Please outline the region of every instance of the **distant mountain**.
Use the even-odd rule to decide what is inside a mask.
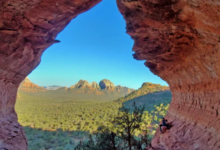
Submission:
[[[92,88],[89,82],[85,80],[81,80],[74,85],[69,88],[71,89],[76,88],[81,89],[85,89],[90,88],[88,89]]]
[[[41,87],[33,83],[27,78],[21,83],[21,84],[19,88],[19,93],[31,94],[36,93],[34,96],[44,96],[41,98],[49,98],[67,100],[73,99],[78,100],[103,100],[105,101],[114,100],[118,98],[122,97],[134,91],[134,89],[132,89],[125,87],[118,85],[120,86],[115,86],[110,80],[104,79],[99,82],[99,84],[95,82],[89,83],[89,82],[85,80],[81,80],[79,81],[74,85],[68,88],[69,87],[53,86],[49,86]]]
[[[155,84],[147,82],[145,83],[143,83],[142,87],[135,91],[129,94],[124,97],[118,99],[115,101],[121,102],[127,107],[131,107],[133,103],[134,102],[135,102],[137,106],[144,105],[145,103],[146,109],[146,110],[150,111],[153,110],[154,106],[154,105],[158,105],[162,103],[166,105],[167,104],[169,104],[172,98],[171,92],[168,86],[162,86],[159,84]]]
[[[100,88],[99,84],[95,83],[97,82],[92,82],[91,85],[94,89],[100,90]]]
[[[104,79],[100,81],[99,85],[101,89],[111,90],[115,90],[116,87],[115,86],[110,80]]]
[[[33,83],[27,78],[21,83],[19,88],[17,97],[20,99],[25,98],[24,94],[32,97],[33,96],[37,98],[56,100],[64,101],[77,100],[82,101],[86,100],[103,101],[111,101],[115,100],[123,103],[127,106],[130,107],[133,103],[135,101],[137,105],[141,105],[145,104],[148,110],[153,108],[153,106],[161,103],[168,104],[171,100],[171,93],[168,86],[162,86],[159,84],[155,84],[147,82],[142,84],[142,87],[137,90],[132,89],[118,85],[119,86],[115,86],[110,80],[104,79],[99,82],[99,84],[95,82],[90,83],[85,80],[80,80],[74,85],[70,87],[52,86],[48,86],[42,87]]]
[[[62,86],[53,85],[51,86],[43,86],[45,89],[50,90],[56,90],[60,88],[62,88]]]
[[[77,93],[89,94],[93,93],[99,95],[105,95],[107,93],[117,93],[121,95],[126,95],[134,91],[134,89],[129,88],[121,86],[120,85],[116,86],[109,80],[105,79],[104,79],[100,81],[99,84],[95,82],[89,83],[89,82],[85,80],[81,80],[74,85],[67,89],[65,90],[68,90],[74,93],[74,92]]]
[[[47,91],[47,89],[45,89],[45,88],[35,84],[30,81],[28,77],[26,77],[22,82],[20,85],[18,90],[20,91],[32,93],[43,92]]]

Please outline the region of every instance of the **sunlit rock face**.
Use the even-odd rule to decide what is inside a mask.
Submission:
[[[100,81],[99,84],[100,88],[102,89],[111,90],[115,90],[115,86],[110,80],[104,79]]]
[[[100,90],[100,87],[98,83],[94,82],[92,82],[91,85],[94,89]]]
[[[89,82],[85,80],[80,80],[80,81],[76,83],[77,84],[73,86],[73,87],[81,89],[82,88],[86,88],[91,86]]]
[[[42,92],[47,91],[47,89],[43,87],[41,87],[35,84],[29,80],[30,79],[26,77],[22,82],[19,87],[19,91],[33,93]]]
[[[179,150],[215,150],[220,149],[220,82],[219,78],[220,74],[220,0],[129,0],[117,0],[119,9],[126,21],[127,27],[127,32],[135,41],[133,49],[135,58],[139,60],[146,60],[145,64],[152,72],[168,82],[173,96],[169,111],[166,117],[169,121],[173,121],[174,126],[171,130],[164,134],[157,132],[152,142],[154,149]]]
[[[15,105],[17,89],[19,85],[25,78],[40,62],[41,56],[44,50],[51,45],[58,42],[55,38],[58,33],[74,18],[79,14],[91,8],[102,0],[9,0],[1,0],[0,3],[0,150],[27,150],[27,142],[22,128],[17,121],[17,116],[14,110],[14,105]]]

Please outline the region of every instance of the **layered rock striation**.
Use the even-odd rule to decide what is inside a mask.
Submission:
[[[17,90],[19,85],[25,78],[40,62],[43,51],[52,44],[59,42],[59,41],[55,39],[57,34],[74,18],[81,13],[91,8],[102,0],[63,0],[65,1],[57,0],[13,0],[9,1],[5,0],[1,0],[0,3],[0,71],[0,135],[0,149],[11,150],[27,150],[27,142],[22,128],[17,121],[17,116],[14,110],[14,106],[16,99]]]
[[[168,132],[164,134],[157,132],[152,142],[154,149],[179,150],[205,150],[209,149],[215,150],[220,149],[220,104],[219,95],[220,89],[219,85],[220,69],[220,4],[219,0],[205,1],[207,0],[130,0],[117,0],[119,9],[126,21],[127,27],[127,32],[134,40],[134,45],[133,50],[135,53],[134,58],[140,60],[146,60],[145,65],[155,74],[159,76],[168,83],[172,92],[172,100],[169,111],[166,118],[174,123],[174,127]]]

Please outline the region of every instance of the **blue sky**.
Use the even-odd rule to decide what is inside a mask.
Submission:
[[[71,22],[56,38],[62,42],[49,47],[44,53],[40,64],[28,77],[35,83],[42,86],[57,85],[66,86],[70,86],[76,83],[79,79],[84,79],[90,82],[96,81],[97,82],[105,78],[110,80],[115,84],[137,89],[141,86],[143,82],[147,82],[158,83],[163,85],[167,85],[167,83],[150,72],[148,68],[144,66],[144,61],[138,61],[132,58],[133,51],[132,53],[133,40],[126,33],[125,26],[125,22],[116,5],[116,1],[112,0],[105,0],[90,10],[80,15]]]

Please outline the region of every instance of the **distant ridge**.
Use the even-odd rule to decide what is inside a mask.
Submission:
[[[29,78],[27,76],[22,82],[20,85],[18,90],[20,91],[32,93],[43,92],[47,91],[47,89],[45,89],[45,88],[35,84],[31,82]]]
[[[30,93],[28,94],[35,93],[39,93],[39,95],[35,94],[35,96],[39,96],[43,91],[45,97],[50,97],[56,95],[61,98],[64,99],[68,97],[68,99],[75,98],[73,99],[80,100],[91,100],[89,99],[96,100],[114,100],[118,98],[122,97],[134,91],[135,90],[127,87],[119,86],[121,85],[116,86],[109,80],[108,79],[104,79],[99,82],[99,84],[95,82],[89,83],[88,81],[84,80],[79,80],[76,84],[69,87],[55,86],[46,86],[42,87],[33,83],[27,78],[20,84],[19,90],[18,93]]]
[[[155,105],[159,105],[162,103],[165,105],[169,104],[171,102],[172,96],[171,92],[168,86],[163,86],[159,84],[155,84],[147,82],[142,84],[142,87],[135,91],[129,94],[124,97],[120,98],[115,101],[120,102],[122,102],[125,107],[131,108],[134,102],[135,102],[137,106],[141,106],[145,105],[145,110],[151,111],[153,110]]]
[[[120,85],[116,86],[109,80],[108,79],[104,79],[100,81],[99,84],[95,82],[89,83],[89,82],[85,80],[81,80],[74,85],[71,86],[70,89],[86,89],[101,90],[107,90],[112,91],[117,90],[119,92],[125,92],[129,93],[135,90],[127,87],[124,87]]]
[[[114,94],[125,95],[129,94],[135,90],[127,87],[119,86],[121,85],[115,86],[110,80],[106,79],[104,79],[100,81],[99,84],[95,82],[89,83],[89,82],[85,80],[81,80],[74,85],[73,85],[69,88],[65,88],[65,90],[68,90],[72,92],[73,93],[93,94],[99,95]]]
[[[155,84],[148,82],[146,82],[142,84],[141,88],[140,88],[137,90],[136,90],[129,94],[124,97],[118,99],[115,101],[119,101],[124,102],[140,96],[141,96],[151,93],[165,91],[170,91],[170,88],[167,86],[163,86],[159,84]]]
[[[62,86],[52,85],[50,86],[41,86],[48,90],[56,90],[60,88],[62,88]]]

